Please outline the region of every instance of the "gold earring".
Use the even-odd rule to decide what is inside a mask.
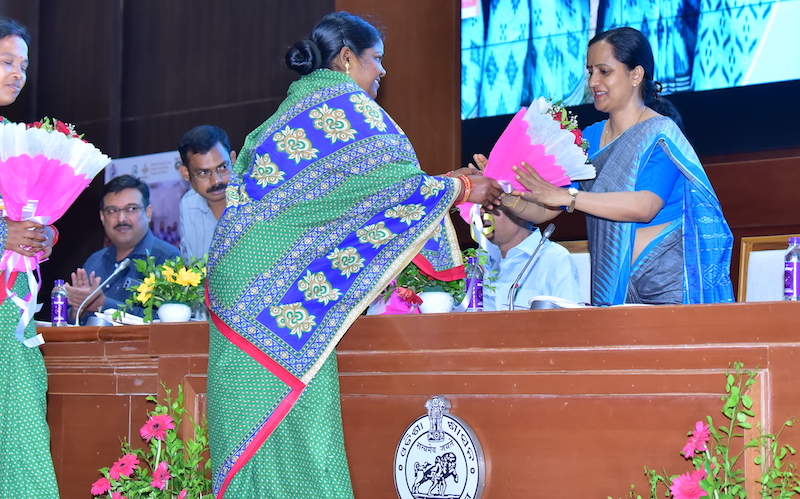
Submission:
[[[635,83],[634,82],[633,87],[637,87],[638,85],[638,83]]]
[[[350,68],[349,61],[346,61],[345,67],[346,69],[346,75],[350,76]]]

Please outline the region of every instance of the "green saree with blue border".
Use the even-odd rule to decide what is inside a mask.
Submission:
[[[299,463],[325,451],[302,451],[301,427],[282,423],[288,415],[299,417],[300,408],[293,408],[309,385],[323,383],[314,377],[322,370],[335,378],[335,345],[360,314],[410,261],[421,261],[447,280],[464,277],[460,251],[447,213],[460,191],[454,179],[427,176],[421,171],[409,139],[376,102],[344,74],[328,70],[318,70],[294,83],[277,112],[248,136],[227,189],[227,207],[217,227],[209,254],[208,301],[212,319],[208,390],[209,424],[214,486],[217,497],[258,497],[300,497],[300,489],[331,463],[319,464],[317,471],[305,465],[272,470],[285,456],[262,456],[271,451],[267,441],[276,432],[287,438],[285,451],[303,454],[290,458]],[[341,438],[338,383],[325,395],[332,400],[329,414],[306,423],[314,427],[335,426],[325,437],[309,436],[309,441]],[[347,491],[323,497],[350,497]],[[316,497],[318,492],[304,489],[301,493]],[[343,450],[329,451],[344,457]],[[264,478],[274,472],[281,476]]]

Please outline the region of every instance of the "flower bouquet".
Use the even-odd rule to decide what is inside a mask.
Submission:
[[[147,400],[157,404],[140,430],[140,436],[149,444],[147,449],[133,449],[127,441],[122,444],[122,457],[111,466],[98,470],[104,476],[91,485],[91,495],[120,499],[148,498],[153,499],[196,499],[211,498],[212,483],[208,476],[210,469],[210,462],[206,457],[208,450],[207,430],[204,426],[190,420],[194,431],[194,437],[183,440],[177,435],[185,412],[183,405],[184,398],[182,389],[179,385],[177,398],[173,401],[170,397],[171,391],[166,389],[165,405],[160,405],[154,396],[148,396]]]
[[[206,276],[206,263],[204,259],[199,259],[188,263],[181,257],[167,260],[162,264],[156,264],[154,256],[149,256],[146,260],[136,259],[132,261],[139,272],[146,276],[141,284],[132,286],[127,290],[134,292],[134,296],[127,299],[124,308],[114,314],[115,321],[126,310],[137,306],[144,307],[144,322],[152,322],[153,316],[153,308],[157,308],[166,303],[180,303],[185,304],[193,308],[203,302],[204,296],[204,284]]]
[[[525,190],[514,178],[512,167],[524,162],[534,168],[544,180],[558,186],[568,186],[572,181],[593,179],[596,175],[595,168],[587,162],[586,151],[588,144],[583,138],[574,115],[568,112],[561,102],[552,103],[541,97],[532,102],[528,108],[523,108],[515,115],[490,152],[484,174],[498,180],[507,180],[519,191]]]
[[[0,125],[0,193],[4,206],[3,215],[14,221],[32,220],[42,224],[51,224],[61,217],[96,175],[110,162],[110,158],[76,134],[73,127],[60,121],[46,118],[31,125],[5,122]],[[38,268],[41,255],[27,257],[6,249],[0,260],[0,274],[5,275],[0,284],[23,311],[18,329],[18,339],[33,314],[39,285],[32,272]],[[31,294],[23,298],[14,296],[8,286],[10,274],[17,271],[27,273]]]
[[[761,476],[753,480],[762,498],[788,498],[800,494],[800,477],[797,473],[794,465],[786,461],[787,456],[795,454],[795,449],[788,445],[779,445],[778,440],[784,428],[794,425],[794,419],[787,420],[777,434],[764,433],[759,422],[757,436],[747,439],[743,431],[752,429],[753,425],[750,421],[755,415],[752,409],[753,401],[748,394],[748,390],[755,382],[755,373],[743,370],[743,365],[738,362],[734,364],[734,373],[726,373],[726,394],[722,397],[723,403],[722,413],[726,419],[725,424],[716,427],[711,416],[707,416],[705,421],[698,421],[681,452],[686,459],[692,462],[694,470],[678,475],[659,474],[654,470],[644,469],[649,479],[651,489],[649,497],[655,499],[662,496],[677,499],[698,499],[702,497],[720,499],[747,498],[744,473],[737,463],[744,457],[746,449],[753,449],[757,452],[753,463],[761,467]],[[642,498],[631,487],[630,498]]]
[[[588,162],[586,152],[589,143],[583,138],[575,116],[566,109],[560,101],[555,103],[540,97],[527,108],[523,107],[512,119],[491,150],[483,174],[498,181],[507,193],[518,191],[523,192],[527,191],[516,179],[512,167],[524,162],[533,168],[545,180],[557,186],[568,186],[572,181],[593,179],[596,174],[595,168]],[[480,209],[471,203],[462,203],[458,208],[463,219],[472,226],[472,230],[480,232]]]

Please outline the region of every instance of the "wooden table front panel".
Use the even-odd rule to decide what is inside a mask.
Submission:
[[[760,371],[756,406],[769,428],[800,412],[800,389],[792,374],[800,348],[800,334],[794,325],[800,314],[800,305],[791,303],[526,311],[429,316],[363,317],[350,329],[338,349],[346,441],[356,497],[393,497],[392,459],[399,440],[407,426],[426,411],[423,403],[433,395],[444,395],[452,402],[451,412],[471,426],[483,446],[488,468],[484,498],[529,497],[626,497],[632,483],[646,496],[648,489],[643,466],[676,475],[693,469],[680,454],[690,429],[709,414],[722,424],[720,395],[724,392],[724,373],[735,360]],[[800,444],[800,432],[787,431],[788,443]]]
[[[359,318],[338,347],[345,441],[356,498],[395,497],[392,464],[395,449],[406,427],[425,412],[424,402],[433,395],[445,395],[452,404],[451,413],[463,419],[475,431],[487,459],[487,480],[483,498],[534,497],[624,497],[634,483],[640,493],[647,493],[643,465],[675,474],[691,470],[679,453],[693,424],[710,414],[722,423],[720,396],[724,390],[723,374],[736,359],[760,371],[756,407],[768,428],[775,428],[790,416],[800,414],[800,387],[793,377],[800,350],[800,336],[795,325],[800,314],[800,303],[778,303],[528,311]],[[159,381],[184,385],[191,414],[204,415],[208,335],[205,322],[145,328],[64,328],[47,331],[43,349],[50,379],[49,409],[54,459],[63,497],[90,499],[89,486],[98,476],[95,470],[118,459],[120,437],[136,442],[147,406],[144,397],[159,392]],[[800,430],[789,429],[784,440],[800,448]]]

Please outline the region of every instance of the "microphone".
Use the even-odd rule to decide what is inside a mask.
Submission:
[[[129,266],[131,262],[130,258],[125,258],[117,267],[105,280],[101,282],[99,286],[92,291],[81,303],[78,308],[76,314],[75,326],[78,326],[80,322],[81,312],[85,304],[96,295],[98,291],[102,289],[109,281],[119,274]]]
[[[550,237],[556,228],[552,222],[543,231],[541,239],[531,255],[530,256],[510,288],[508,296],[509,306],[508,310],[515,310],[514,301],[518,288],[518,284],[528,267],[534,259],[540,249],[543,245]]]

